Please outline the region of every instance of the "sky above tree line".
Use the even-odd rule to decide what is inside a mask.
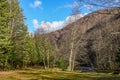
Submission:
[[[68,23],[70,18],[72,18],[74,21],[73,17],[70,16],[72,12],[72,10],[74,6],[78,6],[78,4],[80,7],[80,15],[79,13],[78,18],[82,17],[87,14],[91,12],[90,9],[93,8],[93,9],[96,8],[91,5],[87,4],[81,4],[79,5],[79,3],[75,0],[17,0],[20,2],[20,6],[23,10],[23,13],[26,18],[25,22],[28,28],[29,33],[30,32],[34,32],[37,28],[41,28],[46,29],[49,27],[49,30],[52,31],[57,30],[63,27],[67,23]],[[118,1],[120,0],[116,0],[114,1]]]

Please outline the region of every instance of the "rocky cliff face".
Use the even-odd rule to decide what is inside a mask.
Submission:
[[[116,7],[118,8],[112,8],[101,10],[96,11],[87,15],[80,19],[75,22],[68,25],[62,29],[48,34],[49,35],[50,35],[51,40],[54,45],[56,45],[57,50],[56,53],[56,54],[61,56],[65,58],[64,59],[68,61],[69,56],[70,52],[70,46],[71,40],[70,40],[72,36],[71,37],[71,33],[74,27],[77,31],[76,37],[75,39],[76,43],[77,43],[75,47],[77,47],[76,58],[76,69],[81,65],[88,65],[97,68],[101,67],[99,68],[113,69],[115,64],[114,62],[115,60],[116,51],[119,46],[120,48],[120,7]],[[78,26],[74,26],[75,23]]]

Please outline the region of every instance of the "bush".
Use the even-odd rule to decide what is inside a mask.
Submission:
[[[62,58],[60,58],[58,63],[58,67],[62,69],[64,71],[67,67],[67,65],[64,59]]]

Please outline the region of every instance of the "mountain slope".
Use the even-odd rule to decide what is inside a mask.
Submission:
[[[95,68],[106,69],[114,69],[116,64],[115,63],[115,59],[117,48],[120,47],[120,7],[116,7],[118,8],[112,8],[101,10],[99,10],[87,15],[80,19],[75,22],[68,25],[64,28],[55,32],[53,32],[49,34],[53,44],[56,45],[57,49],[57,50],[56,54],[61,56],[65,59],[64,60],[68,61],[68,60],[70,53],[70,46],[71,40],[70,42],[71,37],[71,33],[73,28],[77,29],[78,31],[76,37],[77,46],[76,61],[76,67],[74,68],[78,69],[80,65],[81,67],[82,65],[91,66]],[[74,26],[74,24],[77,24],[77,26]]]

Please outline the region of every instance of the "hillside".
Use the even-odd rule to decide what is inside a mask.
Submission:
[[[59,55],[63,57],[67,62],[70,54],[70,45],[71,41],[70,40],[72,36],[71,35],[73,28],[75,29],[73,30],[77,30],[77,34],[75,40],[76,44],[77,43],[75,47],[77,52],[73,54],[76,54],[75,64],[75,68],[77,69],[81,66],[85,65],[86,66],[90,66],[95,68],[106,69],[114,69],[116,64],[115,61],[116,54],[117,52],[117,48],[120,47],[120,11],[120,7],[116,7],[118,8],[112,8],[101,10],[96,11],[87,15],[80,19],[75,22],[68,25],[62,29],[51,33],[49,34],[52,42],[55,46],[56,49],[57,47],[56,55]],[[75,23],[78,26],[74,26]]]

